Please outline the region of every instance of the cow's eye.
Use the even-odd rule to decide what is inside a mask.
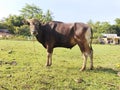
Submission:
[[[36,22],[35,24],[34,22],[34,25],[38,25],[40,24]]]

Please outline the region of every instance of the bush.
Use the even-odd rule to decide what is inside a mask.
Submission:
[[[15,33],[18,35],[29,36],[30,34],[28,25],[23,25],[19,27],[15,27]]]

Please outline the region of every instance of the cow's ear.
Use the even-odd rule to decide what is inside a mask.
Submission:
[[[22,20],[22,23],[28,25],[30,25],[29,20]]]

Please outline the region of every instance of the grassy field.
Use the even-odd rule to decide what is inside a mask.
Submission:
[[[120,45],[93,45],[94,53],[94,70],[89,70],[89,59],[87,65],[87,70],[83,72],[80,72],[79,69],[81,68],[82,64],[82,60],[81,53],[79,50],[78,46],[76,46],[70,50],[71,49],[59,48],[54,49],[53,58],[53,65],[50,67],[45,67],[46,57],[46,51],[36,40],[34,43],[31,41],[16,41],[4,40],[0,40],[0,90],[120,90],[120,78],[117,74],[120,70]]]

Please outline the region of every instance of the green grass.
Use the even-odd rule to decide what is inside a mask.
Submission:
[[[120,46],[118,45],[93,45],[94,53],[94,70],[89,70],[89,59],[87,65],[87,70],[82,72],[79,71],[82,65],[82,60],[81,53],[77,45],[73,49],[57,48],[54,49],[53,58],[53,65],[50,67],[45,67],[46,57],[46,51],[36,40],[34,43],[31,41],[16,41],[4,40],[0,40],[0,90],[119,90],[120,88],[120,77],[116,74],[120,71],[120,67],[117,65],[120,65]],[[80,80],[79,84],[76,80]]]

